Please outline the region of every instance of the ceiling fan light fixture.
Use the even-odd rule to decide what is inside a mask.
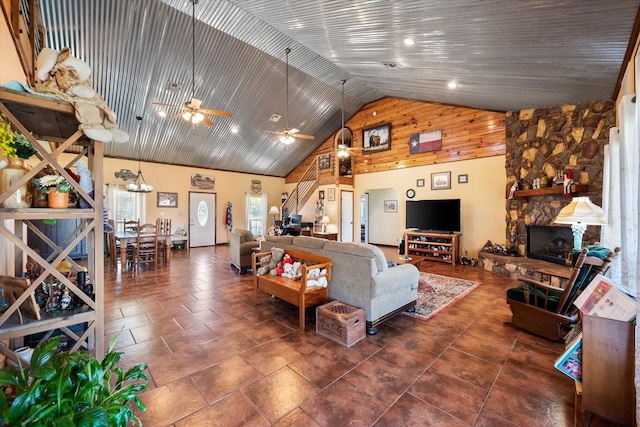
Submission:
[[[192,116],[191,112],[188,112],[188,111],[184,113],[183,112],[182,117],[185,121],[190,122],[191,120],[191,116]]]
[[[197,112],[193,115],[193,123],[199,123],[203,121],[204,117],[203,113]]]

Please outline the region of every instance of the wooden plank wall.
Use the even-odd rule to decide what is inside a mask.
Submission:
[[[354,175],[440,163],[504,155],[506,150],[505,113],[393,98],[384,98],[365,106],[344,124],[353,132],[353,147],[363,147],[363,130],[391,122],[391,149],[382,152],[366,154],[357,151],[352,154],[352,167]],[[331,154],[331,168],[320,171],[320,184],[353,184],[352,178],[338,176],[335,164],[334,134],[303,162],[286,177],[286,183],[296,183],[316,156],[323,154]],[[442,150],[435,152],[409,155],[409,138],[411,134],[437,129],[442,129]]]

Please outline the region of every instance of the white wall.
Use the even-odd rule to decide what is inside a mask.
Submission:
[[[355,178],[355,197],[359,198],[365,191],[370,193],[370,216],[369,239],[371,243],[397,245],[405,228],[405,214],[406,190],[411,188],[417,191],[413,200],[434,199],[461,199],[461,208],[462,256],[467,250],[469,256],[475,257],[487,240],[500,243],[505,243],[506,223],[505,219],[506,187],[506,179],[504,171],[505,156],[496,157],[424,166],[358,175]],[[451,189],[443,190],[431,190],[431,173],[451,171]],[[394,200],[398,200],[398,214],[383,213],[383,200]],[[355,214],[354,223],[356,231],[360,229],[360,203],[354,205]],[[458,184],[459,174],[468,174],[467,184]],[[417,187],[416,183],[417,179],[425,179],[425,187]],[[355,232],[356,240],[360,234]]]

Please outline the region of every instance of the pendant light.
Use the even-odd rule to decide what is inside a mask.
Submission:
[[[344,102],[344,86],[347,80],[341,80],[342,86],[342,110],[341,127],[340,131],[341,135],[340,141],[344,142],[344,134],[345,130],[344,117],[344,109],[345,111]],[[346,145],[340,143],[337,148],[339,149],[336,155],[340,158],[344,158],[349,157],[349,153]]]
[[[141,171],[141,148],[140,144],[138,149],[139,153],[139,167],[137,175],[134,181],[126,185],[126,189],[130,192],[145,193],[149,193],[153,191],[153,186],[146,183]],[[139,139],[140,125],[142,118],[141,116],[137,116],[136,119],[138,122],[138,126],[136,134],[136,143],[140,143]]]

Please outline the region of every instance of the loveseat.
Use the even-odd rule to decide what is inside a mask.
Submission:
[[[247,268],[251,268],[252,264],[252,258],[253,248],[256,248],[260,246],[260,242],[256,240],[253,234],[250,230],[240,229],[234,229],[230,234],[229,246],[230,260],[230,264],[242,272],[246,271]]]
[[[414,265],[406,264],[389,267],[386,257],[380,248],[370,244],[338,242],[325,239],[305,236],[265,236],[265,241],[260,242],[261,252],[268,252],[274,247],[303,250],[327,257],[332,260],[332,277],[329,289],[329,298],[356,307],[364,309],[368,334],[375,334],[380,323],[404,310],[412,308],[416,301],[420,272]]]

